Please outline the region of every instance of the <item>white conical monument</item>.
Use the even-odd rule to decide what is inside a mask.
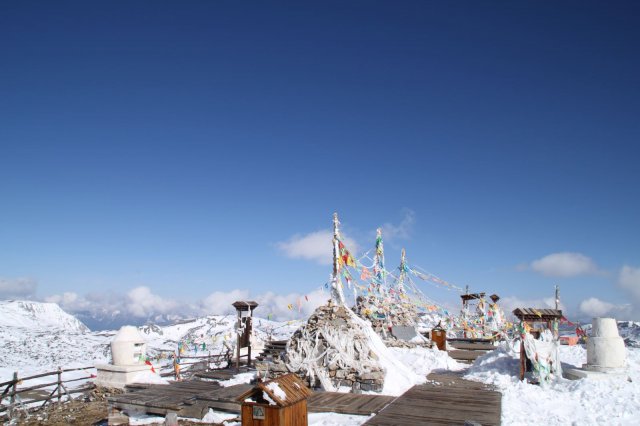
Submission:
[[[619,335],[617,325],[617,321],[613,318],[594,318],[592,324],[592,331],[590,336],[587,341],[587,363],[580,369],[566,369],[565,376],[570,379],[589,378],[607,378],[613,376],[619,376],[626,377],[626,350],[623,339]]]
[[[148,371],[151,368],[145,364],[146,358],[146,342],[136,327],[132,326],[123,326],[114,337],[111,343],[112,364],[106,364],[96,365],[97,373],[95,384],[99,386],[118,388],[123,388],[128,384],[132,383],[137,375],[142,372]]]

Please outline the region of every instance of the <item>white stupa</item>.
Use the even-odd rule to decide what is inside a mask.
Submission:
[[[106,387],[123,388],[134,381],[135,376],[142,372],[148,371],[150,367],[145,364],[146,356],[146,342],[136,327],[132,326],[123,326],[114,337],[111,343],[112,364],[106,364],[96,365],[97,371],[96,385]]]
[[[580,369],[565,369],[565,376],[570,379],[591,378],[608,378],[612,376],[626,377],[626,350],[623,339],[619,335],[617,325],[617,321],[613,318],[594,318],[592,324],[592,332],[587,341],[587,363]]]

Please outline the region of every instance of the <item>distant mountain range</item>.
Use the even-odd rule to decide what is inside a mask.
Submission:
[[[134,317],[128,314],[125,314],[119,311],[110,311],[104,309],[93,311],[80,311],[73,314],[92,330],[96,331],[103,330],[116,330],[125,325],[130,325],[141,326],[146,324],[169,325],[179,321],[188,319],[190,317],[171,314],[170,315],[164,314],[152,315],[146,318]]]
[[[62,310],[57,304],[26,301],[0,301],[0,381],[8,380],[14,371],[20,371],[21,375],[52,370],[58,367],[87,366],[108,362],[110,358],[110,342],[117,329],[122,325],[131,323],[117,314],[110,317],[104,317],[100,329],[107,324],[113,324],[112,330],[92,331],[86,326],[100,320],[94,316],[86,323]],[[175,351],[180,341],[204,342],[213,353],[222,350],[223,342],[233,338],[235,331],[235,315],[215,315],[199,318],[183,319],[156,317],[158,323],[152,322],[142,325],[138,324],[140,331],[147,341],[148,353],[152,356],[161,351]],[[257,317],[254,320],[254,333],[258,341],[287,339],[301,325],[301,321],[285,322],[276,322]],[[621,321],[617,324],[621,335],[629,347],[640,348],[640,322]],[[428,319],[423,317],[422,322],[426,324]]]

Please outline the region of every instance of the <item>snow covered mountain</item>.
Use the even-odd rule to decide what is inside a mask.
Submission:
[[[117,331],[91,331],[73,316],[63,311],[57,304],[28,301],[0,301],[0,381],[8,380],[15,370],[22,376],[53,370],[58,367],[70,367],[89,366],[110,361],[110,341]],[[147,341],[147,352],[152,357],[162,351],[176,351],[179,342],[191,342],[198,341],[207,345],[207,349],[214,353],[222,350],[222,346],[225,341],[232,340],[235,332],[235,315],[229,316],[212,316],[178,321],[174,324],[163,326],[148,324],[138,328]],[[254,317],[254,334],[258,340],[264,341],[270,338],[279,339],[288,338],[301,323],[297,322],[280,323]]]
[[[632,321],[618,321],[618,327],[620,335],[624,340],[627,347],[640,348],[640,323]]]
[[[27,328],[32,330],[41,329],[39,330],[62,329],[71,332],[85,332],[89,330],[83,323],[73,316],[65,312],[56,303],[45,303],[29,301],[11,301],[0,301],[0,327],[16,327]]]

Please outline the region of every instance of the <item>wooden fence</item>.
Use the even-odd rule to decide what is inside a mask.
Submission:
[[[180,356],[180,366],[184,373],[200,370],[208,371],[215,369],[222,369],[226,368],[230,365],[232,357],[230,351],[224,353],[214,354],[208,353],[208,355],[194,356]],[[174,375],[174,373],[172,365],[161,366],[160,376],[165,377]],[[199,365],[203,367],[200,369],[195,367]],[[219,366],[217,367],[212,367],[212,364]]]
[[[62,380],[62,374],[67,372],[78,371],[84,371],[93,369],[96,367],[83,367],[66,369],[59,368],[55,371],[38,374],[26,377],[19,377],[18,372],[14,372],[13,379],[0,384],[0,390],[4,389],[0,396],[0,416],[7,415],[11,418],[16,408],[41,402],[40,408],[44,407],[47,403],[57,399],[57,402],[61,402],[64,394],[69,401],[72,394],[76,394],[86,392],[95,388],[95,384],[91,383],[74,389],[69,389],[65,384],[91,379],[96,376],[91,375],[74,379]],[[56,380],[51,382],[24,387],[25,382],[48,376],[56,376]],[[26,394],[40,389],[44,389],[52,386],[56,387],[46,396],[37,396],[31,397]],[[3,403],[8,398],[8,404]]]

